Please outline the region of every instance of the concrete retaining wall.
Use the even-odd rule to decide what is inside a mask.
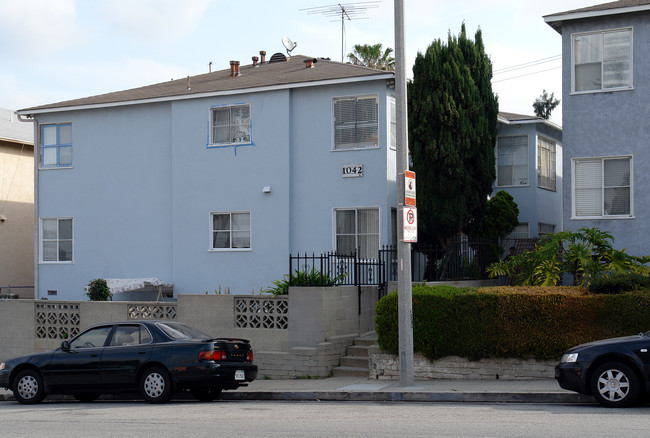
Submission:
[[[453,356],[447,357],[431,362],[420,354],[415,354],[414,361],[414,379],[484,380],[494,380],[498,379],[511,380],[554,379],[554,373],[555,361],[538,361],[531,359],[508,358],[504,359],[482,359],[478,361],[471,361],[467,359]],[[399,379],[399,358],[393,355],[379,352],[377,347],[370,353],[369,366],[370,379]]]

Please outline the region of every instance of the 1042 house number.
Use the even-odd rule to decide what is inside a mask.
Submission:
[[[362,177],[363,175],[363,165],[344,165],[342,168],[342,175],[344,178],[347,177]]]

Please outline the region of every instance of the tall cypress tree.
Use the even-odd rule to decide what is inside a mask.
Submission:
[[[433,41],[424,54],[418,53],[413,70],[413,78],[408,87],[409,133],[409,146],[418,185],[417,201],[419,222],[418,241],[425,244],[439,243],[448,249],[450,242],[473,219],[482,217],[496,176],[494,151],[496,136],[498,109],[498,99],[491,87],[492,65],[483,45],[481,29],[477,30],[474,42],[467,38],[464,22],[459,37],[449,35],[446,45],[440,40]]]

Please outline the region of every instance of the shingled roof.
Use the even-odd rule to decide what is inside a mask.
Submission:
[[[637,12],[650,10],[650,0],[620,0],[617,1],[581,8],[553,14],[547,15],[543,17],[546,23],[553,27],[557,32],[561,33],[562,25],[564,21],[617,14]]]
[[[392,78],[394,73],[366,67],[322,59],[317,59],[312,68],[307,68],[305,62],[315,58],[296,54],[288,60],[260,63],[255,66],[251,64],[239,67],[240,76],[231,76],[231,70],[227,69],[127,90],[114,92],[19,110],[20,114],[27,114],[92,106],[106,106],[203,97],[210,95],[233,94],[244,91],[252,91],[260,89],[300,87],[335,82],[349,82],[372,79]]]

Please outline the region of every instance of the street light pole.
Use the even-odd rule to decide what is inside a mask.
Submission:
[[[405,205],[405,172],[409,167],[408,152],[408,141],[406,77],[406,67],[403,0],[394,0],[395,54],[395,83],[396,105],[396,157],[398,242],[397,243],[398,269],[398,311],[400,386],[413,386],[414,380],[412,301],[411,260],[411,244],[404,241],[404,217],[403,212]]]

